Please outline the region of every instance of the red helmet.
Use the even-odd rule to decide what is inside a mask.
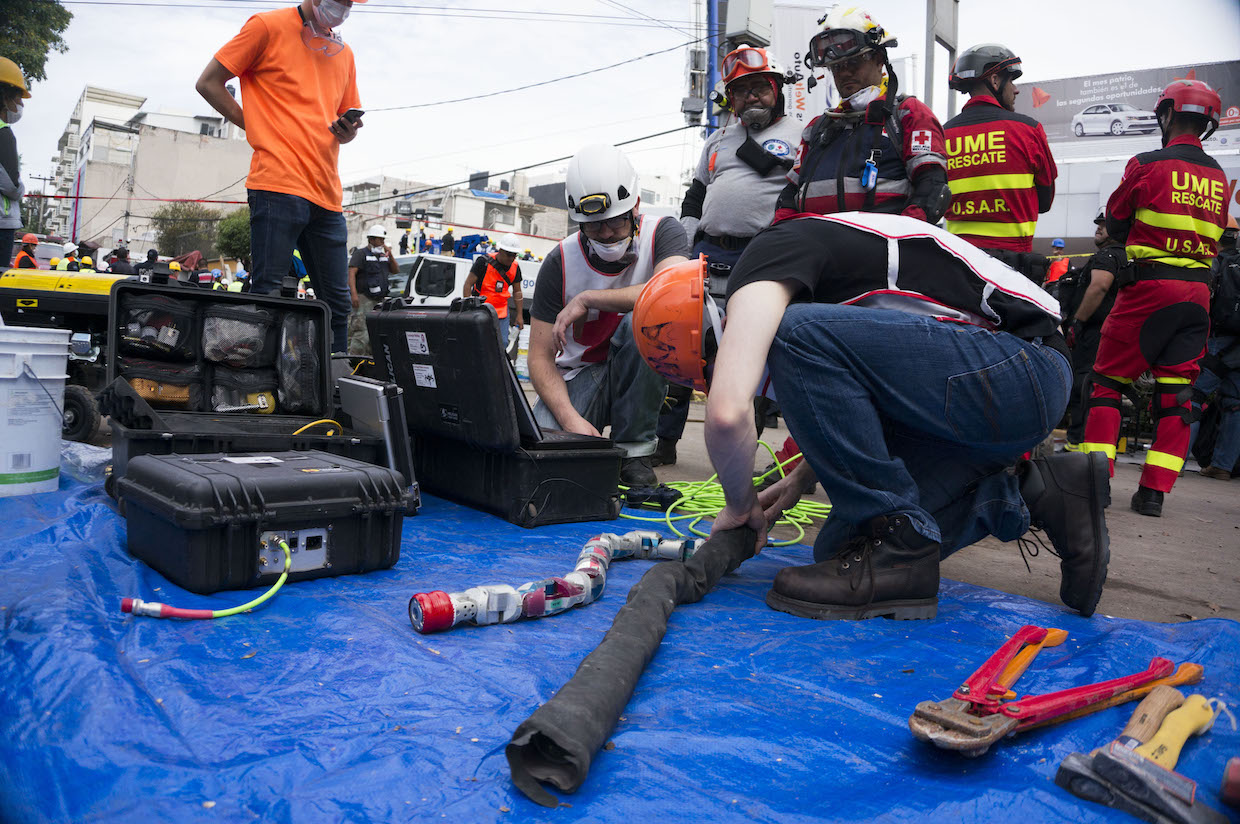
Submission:
[[[21,239],[22,244],[36,244],[39,242],[37,236],[32,233],[25,233]]]
[[[1199,80],[1177,79],[1162,92],[1155,106],[1155,113],[1161,115],[1164,106],[1171,106],[1174,112],[1200,115],[1205,117],[1212,123],[1201,137],[1204,139],[1214,132],[1220,123],[1221,111],[1221,97],[1209,85]]]
[[[644,287],[633,309],[632,326],[638,351],[655,372],[673,383],[703,391],[707,390],[709,381],[707,376],[708,360],[713,356],[722,333],[721,313],[707,291],[706,258],[702,257],[673,265],[655,274]]]

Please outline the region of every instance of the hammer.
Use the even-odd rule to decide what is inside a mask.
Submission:
[[[1183,746],[1189,737],[1207,732],[1213,724],[1215,714],[1204,695],[1191,695],[1180,707],[1169,714],[1153,738],[1135,749],[1113,743],[1094,755],[1091,763],[1095,773],[1111,785],[1113,791],[1149,808],[1156,816],[1146,820],[1175,822],[1181,824],[1221,824],[1227,820],[1223,815],[1195,799],[1196,783],[1173,770]]]
[[[1122,793],[1093,769],[1092,758],[1102,750],[1096,750],[1091,754],[1071,753],[1062,762],[1055,776],[1055,783],[1081,798],[1118,809],[1148,821],[1162,820],[1145,804]],[[1161,685],[1150,692],[1139,704],[1114,744],[1130,750],[1135,749],[1153,738],[1169,714],[1183,704],[1185,696],[1173,687]]]

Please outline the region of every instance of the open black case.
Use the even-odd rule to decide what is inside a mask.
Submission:
[[[400,298],[390,298],[367,318],[377,368],[402,389],[418,480],[427,491],[497,515],[523,527],[568,522],[615,519],[621,507],[618,485],[622,452],[609,440],[542,428],[537,423],[515,373],[501,346],[495,310],[479,298],[459,299],[449,307],[424,307]]]

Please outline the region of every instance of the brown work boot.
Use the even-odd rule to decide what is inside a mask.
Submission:
[[[1025,462],[1019,467],[1021,496],[1029,510],[1031,530],[1044,530],[1060,560],[1061,576],[1060,598],[1063,602],[1089,618],[1095,611],[1106,579],[1109,561],[1109,538],[1104,511],[1110,502],[1110,482],[1107,458],[1101,453],[1062,453]]]
[[[814,564],[785,568],[779,571],[765,601],[771,608],[805,618],[859,620],[875,617],[887,617],[899,620],[932,618],[936,616],[939,576],[940,544],[923,537],[914,530],[907,515],[894,514],[875,518],[869,524],[865,535],[856,536],[836,558]]]
[[[1199,470],[1200,475],[1206,477],[1219,480],[1227,481],[1231,480],[1231,473],[1227,470],[1221,467],[1211,465]]]

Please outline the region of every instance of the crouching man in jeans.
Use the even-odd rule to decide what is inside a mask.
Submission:
[[[796,501],[811,476],[821,483],[834,508],[813,546],[815,563],[781,569],[766,600],[775,609],[815,619],[928,618],[936,616],[940,557],[991,535],[1010,542],[1034,526],[1043,528],[1061,559],[1063,601],[1087,616],[1095,611],[1105,580],[1110,550],[1103,512],[1110,499],[1106,460],[1090,455],[1069,453],[1013,464],[1049,433],[1066,406],[1072,379],[1055,301],[1016,271],[943,230],[910,217],[855,212],[800,216],[778,222],[753,239],[730,276],[726,326],[721,334],[703,321],[700,265],[692,261],[656,275],[634,309],[634,330],[646,359],[669,380],[709,385],[705,440],[727,500],[713,527],[720,530],[749,525],[764,544],[768,526]],[[781,482],[758,495],[751,482],[756,440],[751,404],[767,367],[789,428],[806,459]],[[707,363],[715,338],[720,342],[711,368]]]

